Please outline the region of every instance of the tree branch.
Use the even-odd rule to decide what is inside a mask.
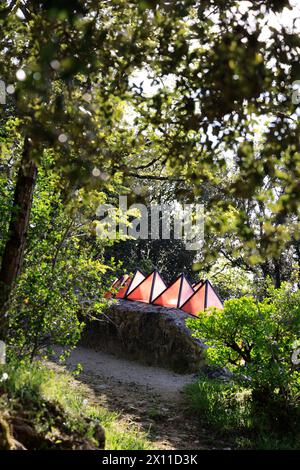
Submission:
[[[148,175],[144,175],[136,173],[129,172],[124,175],[127,176],[139,179],[155,180],[160,181],[181,182],[184,182],[184,179],[174,179],[170,177],[164,176]]]

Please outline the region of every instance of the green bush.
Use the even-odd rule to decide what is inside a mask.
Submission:
[[[221,380],[202,377],[199,381],[186,387],[186,393],[189,399],[189,406],[201,419],[204,424],[208,425],[218,431],[225,432],[233,430],[239,431],[247,425],[250,413],[250,403],[249,394],[239,385],[232,383],[225,383]]]
[[[227,383],[219,379],[209,379],[203,376],[196,383],[188,385],[185,390],[188,407],[193,414],[198,416],[201,424],[214,431],[216,436],[226,440],[226,445],[236,448],[265,449],[299,449],[299,443],[300,429],[299,425],[300,419],[299,411],[294,410],[289,416],[288,421],[282,417],[280,408],[262,407],[258,410],[257,403],[252,400],[251,390],[233,382]]]
[[[29,357],[33,359],[42,349],[45,353],[47,348],[55,344],[63,346],[66,352],[78,342],[83,328],[85,318],[90,318],[101,313],[107,302],[103,298],[103,273],[106,267],[97,261],[86,260],[81,254],[80,258],[70,257],[67,261],[63,260],[57,263],[55,273],[49,269],[49,263],[43,261],[27,268],[21,276],[12,297],[9,307],[9,330],[7,342],[9,356],[16,356],[20,358]]]
[[[33,201],[31,223],[29,227],[23,268],[8,306],[9,329],[7,341],[9,355],[34,358],[43,348],[53,344],[59,344],[68,349],[73,347],[79,339],[83,326],[83,321],[78,319],[79,312],[81,319],[101,312],[105,304],[101,297],[113,273],[114,262],[110,259],[110,265],[105,265],[102,260],[103,242],[91,235],[91,224],[96,212],[97,205],[103,196],[101,192],[89,193],[89,197],[81,193],[66,202],[63,189],[59,184],[59,178],[53,170],[53,155],[47,151],[43,157]]]
[[[292,403],[296,404],[299,396],[300,376],[300,371],[292,362],[291,357],[293,349],[299,340],[300,324],[300,291],[295,292],[290,285],[286,284],[280,289],[268,288],[268,296],[261,303],[252,297],[242,297],[225,301],[224,310],[213,309],[200,312],[198,319],[187,319],[187,324],[192,331],[194,336],[199,337],[206,342],[208,348],[206,353],[209,363],[230,369],[245,387],[251,388],[253,399],[262,405],[271,402],[286,406]]]
[[[9,310],[10,318],[10,325],[8,342],[10,354],[20,357],[29,356],[32,358],[38,354],[41,349],[53,343],[60,344],[66,347],[71,347],[78,341],[83,324],[79,322],[77,315],[79,308],[78,302],[75,294],[72,289],[67,287],[68,276],[63,272],[60,276],[52,277],[47,265],[42,264],[26,271],[20,279],[11,302]]]

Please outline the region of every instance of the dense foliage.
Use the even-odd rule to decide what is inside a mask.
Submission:
[[[83,324],[77,317],[80,312],[86,317],[101,311],[104,304],[102,299],[104,291],[110,283],[114,274],[113,270],[114,262],[110,260],[109,265],[103,263],[103,242],[93,236],[93,222],[98,204],[107,197],[103,192],[91,191],[88,198],[84,192],[73,195],[72,199],[68,199],[57,175],[53,170],[53,156],[49,154],[44,156],[41,164],[33,201],[32,213],[24,262],[24,268],[14,292],[8,310],[10,326],[8,342],[12,347],[12,354],[35,356],[41,349],[54,343],[70,347],[78,341]],[[13,164],[3,159],[3,167],[6,171],[6,176],[2,180],[1,189],[8,194],[7,201],[9,205],[9,191],[11,191],[11,175],[14,170]],[[7,219],[3,218],[0,223],[0,230],[5,232]]]
[[[298,100],[293,86],[298,74],[299,36],[297,30],[299,17],[292,1],[272,2],[227,2],[212,0],[203,2],[184,0],[176,2],[141,2],[116,0],[108,2],[90,0],[72,3],[50,2],[1,2],[0,29],[1,78],[8,87],[7,105],[0,108],[4,125],[11,115],[16,116],[16,134],[11,140],[2,142],[2,153],[9,154],[20,151],[15,164],[20,170],[17,182],[23,179],[24,168],[31,171],[34,187],[37,168],[45,149],[55,149],[55,168],[68,192],[86,186],[105,186],[116,178],[123,178],[130,187],[135,189],[137,182],[170,181],[174,197],[180,196],[188,201],[198,197],[206,203],[206,228],[209,240],[204,249],[203,262],[208,263],[222,251],[227,259],[251,272],[258,265],[263,277],[272,276],[277,286],[288,277],[290,269],[283,259],[292,255],[297,269],[299,262],[298,180],[299,140]],[[2,310],[18,274],[24,248],[24,238],[31,205],[29,199],[23,225],[17,220],[11,224],[11,236],[21,238],[18,251],[13,238],[8,238],[3,255],[0,279],[3,283]],[[14,206],[25,205],[24,195],[16,192]],[[100,177],[92,177],[93,167],[98,168]]]
[[[295,352],[299,346],[300,316],[300,302],[299,291],[295,291],[291,285],[285,284],[281,289],[267,288],[268,296],[260,301],[251,296],[245,296],[225,301],[224,310],[213,309],[201,312],[198,319],[186,321],[195,336],[205,340],[207,345],[206,356],[208,364],[215,370],[221,372],[221,378],[210,379],[206,376],[200,377],[199,381],[188,388],[187,392],[189,407],[201,417],[206,423],[223,434],[230,434],[234,447],[249,448],[276,449],[298,448],[300,407],[299,409],[300,375],[299,366],[295,360]]]
[[[0,1],[0,339],[8,344],[8,358],[34,357],[55,343],[71,349],[78,341],[85,321],[104,309],[103,293],[115,275],[138,266],[146,271],[158,266],[168,282],[184,269],[191,279],[209,277],[226,301],[224,311],[202,312],[197,320],[190,320],[189,326],[209,347],[206,357],[214,364],[231,369],[239,380],[239,385],[251,391],[251,399],[260,403],[278,401],[284,407],[294,406],[298,399],[299,371],[290,361],[292,349],[299,339],[300,283],[300,222],[299,217],[300,177],[299,88],[300,16],[296,0],[253,2],[233,0],[188,0],[168,1],[148,0]],[[158,203],[202,203],[205,207],[205,243],[202,250],[190,251],[178,240],[110,240],[97,237],[99,204],[107,203],[117,206],[120,194],[128,196],[129,202],[142,202],[147,206]],[[118,214],[114,217],[130,222],[130,214]],[[266,286],[267,278],[275,288]]]
[[[210,363],[223,367],[229,368],[244,385],[252,389],[252,397],[262,402],[272,400],[284,403],[296,402],[299,398],[300,382],[300,372],[298,366],[292,362],[292,354],[299,342],[300,320],[300,296],[299,291],[294,292],[290,285],[285,285],[280,289],[268,288],[268,296],[261,301],[245,296],[238,299],[232,299],[225,301],[224,310],[214,309],[200,312],[198,320],[188,319],[187,323],[195,335],[204,339],[208,347],[206,354]]]
[[[261,449],[268,450],[299,449],[299,409],[291,408],[287,410],[279,407],[277,403],[264,403],[260,407],[252,398],[250,390],[237,383],[216,378],[212,378],[202,375],[197,382],[190,385],[186,388],[186,398],[187,406],[194,415],[198,416],[201,423],[206,426],[207,430],[214,430],[216,434],[227,440],[227,444],[233,449]]]

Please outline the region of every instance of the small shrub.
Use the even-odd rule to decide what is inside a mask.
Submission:
[[[250,402],[249,395],[246,391],[236,384],[232,383],[226,383],[217,379],[207,379],[203,376],[199,381],[186,387],[186,393],[188,397],[189,407],[200,417],[202,422],[212,427],[217,431],[224,432],[242,429],[246,426],[249,418],[250,408]]]
[[[186,390],[191,409],[196,411],[201,419],[223,432],[229,431],[235,435],[235,444],[240,447],[271,448],[294,448],[300,433],[300,411],[299,407],[300,369],[291,360],[293,349],[299,340],[300,324],[300,291],[296,291],[287,283],[280,289],[268,288],[268,297],[260,301],[246,296],[236,299],[225,301],[224,310],[212,309],[200,312],[198,319],[187,319],[187,324],[195,336],[207,343],[206,358],[209,364],[229,369],[233,374],[232,384],[203,379]],[[236,430],[240,430],[240,435],[236,436]]]
[[[209,363],[229,368],[244,385],[252,389],[252,397],[262,404],[274,400],[277,404],[281,402],[283,406],[296,401],[299,392],[300,380],[300,372],[291,360],[294,344],[299,340],[300,324],[300,291],[294,292],[289,284],[280,289],[269,288],[269,296],[260,302],[251,297],[242,297],[225,301],[224,310],[213,309],[200,312],[198,319],[187,319],[187,325],[191,328],[193,335],[205,341],[208,347],[206,354]]]
[[[49,263],[45,262],[27,268],[20,277],[9,306],[8,354],[15,357],[22,358],[28,357],[32,359],[38,355],[42,349],[44,353],[54,344],[63,346],[66,352],[71,349],[77,344],[84,326],[84,320],[88,316],[100,314],[107,303],[100,297],[103,291],[102,280],[106,267],[97,261],[93,261],[82,259],[75,259],[70,257],[69,261],[61,260],[58,264],[54,273],[49,268]]]
[[[74,290],[68,286],[68,273],[60,273],[60,276],[52,277],[47,265],[41,265],[27,270],[22,276],[14,293],[9,312],[10,324],[8,341],[9,353],[21,357],[30,356],[32,360],[42,349],[52,344],[60,344],[66,347],[71,347],[78,341],[83,325],[78,319],[77,315],[79,306]]]
[[[258,409],[257,404],[253,402],[251,390],[235,383],[225,383],[218,379],[209,379],[201,377],[196,383],[188,385],[185,390],[188,407],[192,413],[197,415],[201,424],[214,431],[216,435],[226,439],[232,447],[244,449],[299,449],[300,423],[300,415],[293,409],[287,424],[281,417],[280,409],[262,408]]]

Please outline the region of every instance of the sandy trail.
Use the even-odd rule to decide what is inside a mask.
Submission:
[[[83,347],[79,347],[72,352],[71,356],[66,363],[68,367],[75,367],[79,362],[82,366],[85,374],[92,374],[95,378],[104,379],[105,382],[116,381],[128,386],[133,385],[143,389],[148,392],[158,394],[163,398],[168,399],[179,399],[182,390],[184,386],[195,381],[195,375],[191,374],[187,375],[176,374],[168,370],[156,367],[146,366],[137,362],[119,358],[102,352],[97,352]]]
[[[121,420],[137,425],[140,430],[146,432],[155,449],[174,449],[179,450],[196,449],[223,448],[227,445],[222,442],[217,442],[213,436],[200,426],[199,421],[194,417],[188,415],[182,400],[182,392],[185,385],[194,382],[197,376],[191,374],[185,375],[179,375],[165,369],[143,365],[139,363],[82,347],[77,347],[71,354],[66,363],[66,367],[70,370],[74,370],[79,362],[84,369],[78,378],[92,389],[93,400],[111,410],[119,413]]]

